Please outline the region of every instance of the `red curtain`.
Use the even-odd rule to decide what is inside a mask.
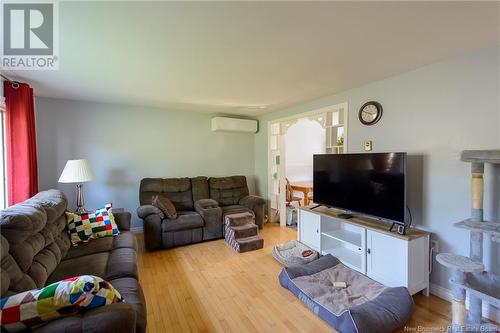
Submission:
[[[11,205],[25,200],[38,193],[37,159],[33,89],[27,84],[4,81],[6,109],[6,152],[8,203]]]

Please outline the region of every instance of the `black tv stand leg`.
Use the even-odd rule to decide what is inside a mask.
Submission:
[[[323,205],[318,204],[313,206],[309,209],[312,210],[313,210]]]
[[[394,226],[397,224],[393,222],[391,226],[389,231],[392,232],[394,227]]]
[[[338,217],[344,219],[350,219],[354,217],[355,216],[350,214],[344,213],[340,214],[339,213]]]

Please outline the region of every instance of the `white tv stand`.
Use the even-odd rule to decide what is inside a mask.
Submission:
[[[300,207],[298,217],[298,240],[304,244],[318,251],[322,254],[331,254],[339,259],[345,265],[385,285],[392,287],[403,286],[407,287],[412,295],[420,291],[428,297],[429,291],[429,248],[430,234],[424,231],[412,228],[404,235],[389,231],[389,225],[365,218],[355,217],[348,219],[339,218],[340,211],[323,207],[318,207],[313,210],[307,207]]]

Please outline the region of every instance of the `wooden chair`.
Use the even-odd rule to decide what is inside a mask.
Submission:
[[[287,177],[286,179],[286,202],[289,204],[295,201],[298,203],[299,207],[303,204],[301,204],[302,198],[294,195],[294,192],[291,185]]]

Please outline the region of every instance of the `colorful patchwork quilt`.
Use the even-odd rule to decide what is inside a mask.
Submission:
[[[123,301],[122,297],[116,289],[108,282],[99,277],[88,275],[82,275],[63,280],[49,285],[41,289],[35,289],[0,299],[0,314],[1,332],[17,332],[26,331],[40,326],[49,321],[85,310]]]
[[[81,242],[86,242],[92,239],[109,236],[114,236],[120,233],[114,219],[112,212],[112,206],[110,202],[102,208],[96,210],[83,213],[71,212],[66,212],[68,227],[68,231],[70,235],[71,241],[74,246]]]

